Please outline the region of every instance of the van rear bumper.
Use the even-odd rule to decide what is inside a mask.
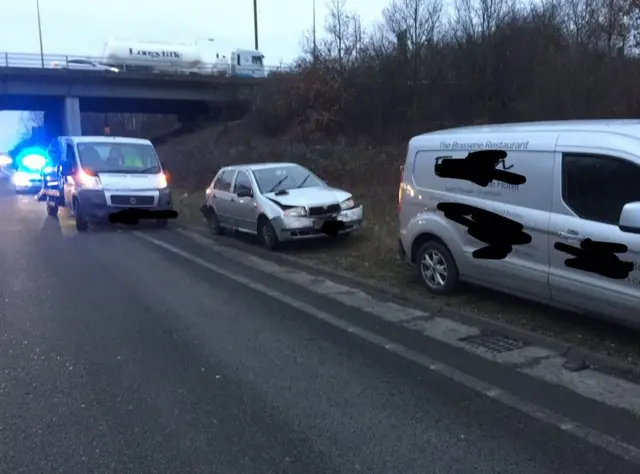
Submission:
[[[403,244],[401,239],[399,237],[398,242],[398,255],[401,261],[405,263],[410,266],[414,266],[412,262],[411,261],[410,257],[406,252]]]

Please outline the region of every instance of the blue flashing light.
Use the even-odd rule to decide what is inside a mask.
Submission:
[[[17,156],[15,161],[18,168],[26,168],[35,171],[39,171],[49,164],[49,160],[45,150],[35,147],[37,148],[29,148],[24,150]]]
[[[46,158],[40,155],[31,154],[33,155],[28,155],[23,158],[22,161],[23,166],[35,170],[40,170],[45,166],[46,162]]]

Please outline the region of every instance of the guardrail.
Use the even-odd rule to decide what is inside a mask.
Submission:
[[[259,67],[255,69],[249,66],[241,66],[233,70],[230,64],[219,63],[201,63],[193,67],[186,67],[174,60],[165,60],[154,58],[137,58],[133,61],[116,64],[111,61],[107,65],[102,57],[97,57],[73,55],[46,55],[18,53],[0,52],[0,67],[15,68],[35,68],[81,70],[103,71],[107,74],[134,72],[151,72],[159,74],[192,74],[222,76],[239,76],[250,75],[254,77],[261,77],[252,73],[252,71],[260,71]],[[267,75],[278,72],[294,72],[290,66],[264,66],[264,70]]]

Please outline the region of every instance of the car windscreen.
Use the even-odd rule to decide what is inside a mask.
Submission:
[[[157,174],[162,170],[157,155],[153,146],[149,144],[139,143],[127,143],[115,142],[111,143],[91,142],[82,142],[77,145],[79,160],[83,168],[91,170],[98,173],[126,173]]]
[[[297,188],[302,188],[324,186],[327,185],[310,171],[302,166],[292,165],[286,165],[284,166],[272,167],[253,170],[254,175],[259,189],[261,193],[266,193]]]

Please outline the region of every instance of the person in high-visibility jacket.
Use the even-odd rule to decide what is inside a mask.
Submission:
[[[144,164],[140,157],[136,154],[128,150],[127,149],[128,153],[123,153],[123,150],[119,147],[113,147],[110,151],[108,160],[107,161],[113,165],[128,167],[133,168],[143,168]]]
[[[144,168],[144,163],[140,156],[134,152],[127,149],[124,154],[124,166],[128,167],[137,168]]]

